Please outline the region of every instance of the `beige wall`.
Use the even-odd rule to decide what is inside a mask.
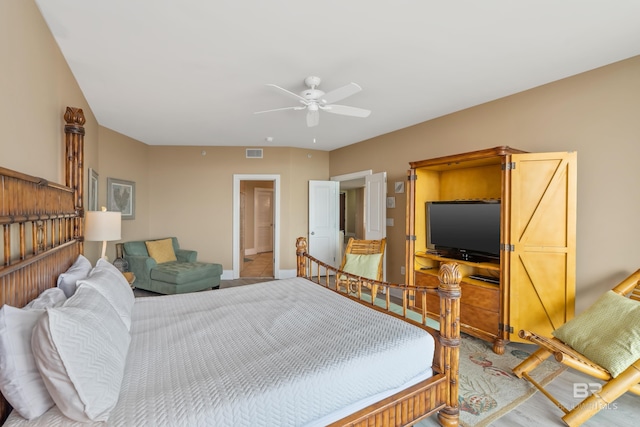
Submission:
[[[99,176],[99,206],[107,206],[107,179],[112,178],[135,182],[135,219],[122,221],[122,231],[123,241],[143,239],[149,236],[149,220],[150,216],[149,207],[149,146],[107,128],[99,126],[99,164],[98,168]],[[112,254],[115,258],[115,248]]]
[[[604,291],[638,268],[638,248],[640,199],[637,187],[640,182],[640,169],[637,165],[640,149],[640,56],[627,60],[401,130],[330,152],[330,172],[332,176],[368,169],[388,172],[388,194],[396,196],[396,209],[387,209],[387,216],[394,219],[395,225],[387,229],[389,239],[387,269],[387,277],[393,281],[404,281],[399,269],[404,263],[406,194],[393,194],[395,181],[405,181],[409,162],[474,150],[504,145],[534,152],[557,151],[578,151],[577,289],[577,311],[581,311]]]
[[[97,167],[97,122],[34,2],[21,0],[2,0],[0,4],[0,60],[2,64],[0,72],[0,127],[2,131],[0,138],[0,166],[61,183],[64,178],[64,123],[63,116],[67,106],[82,108],[86,116],[85,163],[88,167]]]
[[[203,147],[151,146],[149,152],[149,198],[150,204],[149,237],[179,236],[181,247],[198,250],[200,260],[221,263],[225,270],[232,270],[233,190],[233,174],[263,174],[280,176],[280,261],[280,269],[290,270],[295,269],[295,238],[307,235],[308,180],[329,179],[329,152],[288,148],[265,148],[263,159],[245,159],[245,147]]]

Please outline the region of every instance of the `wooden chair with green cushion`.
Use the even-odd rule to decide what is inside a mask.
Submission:
[[[594,304],[578,316],[561,326],[552,333],[553,337],[544,337],[528,331],[520,331],[519,336],[539,345],[539,349],[520,364],[513,370],[516,375],[529,381],[566,414],[561,418],[568,426],[579,426],[600,410],[628,391],[640,396],[640,268],[611,290],[602,295]],[[551,355],[560,363],[605,382],[599,391],[595,391],[570,410],[565,407],[543,387],[530,377],[529,373]]]
[[[386,238],[378,240],[362,240],[351,237],[348,241],[345,252],[339,269],[358,277],[371,280],[382,281],[384,277],[383,269],[384,261],[384,255],[386,244]],[[342,276],[337,278],[337,289],[344,287],[349,291],[355,291],[358,279],[354,277]],[[365,280],[361,282],[366,286],[371,288],[372,297],[374,301],[377,294],[377,286],[369,286]]]

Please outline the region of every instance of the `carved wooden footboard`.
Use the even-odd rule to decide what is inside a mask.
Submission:
[[[82,227],[83,207],[83,143],[85,118],[81,109],[67,108],[65,132],[66,155],[65,160],[65,186],[0,167],[0,221],[3,243],[0,252],[2,259],[0,270],[0,306],[7,304],[17,307],[22,307],[35,298],[44,290],[56,286],[56,278],[71,266],[83,249]],[[11,409],[3,396],[0,408],[0,423],[4,422]]]
[[[345,273],[316,259],[308,254],[306,239],[301,237],[296,242],[297,252],[297,275],[330,289],[361,304],[411,323],[425,330],[434,336],[436,345],[432,367],[434,373],[432,377],[347,417],[331,425],[334,426],[400,426],[413,424],[437,412],[440,423],[444,426],[457,426],[459,422],[458,391],[458,376],[460,335],[459,318],[460,281],[461,276],[456,263],[442,264],[439,276],[441,285],[435,289],[375,281]],[[415,298],[426,300],[426,293],[438,293],[440,297],[440,318],[438,329],[429,326],[425,308],[421,313],[409,309],[409,302]],[[335,278],[339,275],[346,275],[355,286],[355,291],[338,287]],[[375,299],[366,291],[374,285],[378,285],[378,294],[383,293],[386,297]]]

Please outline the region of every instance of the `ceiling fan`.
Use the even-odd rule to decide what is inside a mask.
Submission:
[[[254,114],[285,110],[307,110],[306,122],[308,127],[313,127],[319,125],[319,112],[320,110],[335,114],[364,118],[369,116],[372,111],[355,107],[333,104],[333,103],[346,98],[362,90],[360,86],[353,82],[339,88],[326,93],[318,89],[321,79],[315,76],[310,76],[303,80],[308,89],[302,91],[299,95],[274,84],[266,84],[269,86],[277,88],[298,101],[301,105],[268,110],[255,112]]]

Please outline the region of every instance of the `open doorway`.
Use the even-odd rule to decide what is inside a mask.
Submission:
[[[277,269],[279,257],[278,247],[279,213],[279,175],[234,175],[234,191],[233,264],[233,278],[279,278]]]
[[[274,230],[273,223],[273,181],[260,181],[242,180],[240,184],[241,198],[245,201],[241,202],[240,219],[240,237],[241,256],[240,278],[274,278],[273,245]]]
[[[364,239],[364,224],[365,202],[364,198],[365,190],[365,183],[364,178],[360,179],[345,181],[340,181],[341,207],[340,217],[345,219],[343,223],[341,219],[341,231],[345,241],[346,242],[350,236],[359,239]]]
[[[340,260],[350,236],[356,239],[381,239],[386,237],[386,171],[373,174],[371,170],[330,177],[332,181],[339,181],[340,205],[339,255]],[[386,253],[385,255],[385,274],[386,278]]]

